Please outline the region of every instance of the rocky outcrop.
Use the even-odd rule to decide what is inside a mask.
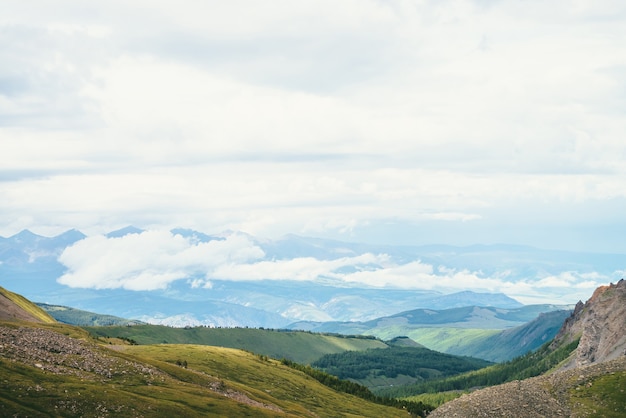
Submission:
[[[568,364],[552,374],[504,384],[476,391],[447,403],[434,410],[429,417],[525,417],[581,417],[588,416],[583,407],[574,400],[572,394],[583,385],[591,386],[595,378],[626,371],[626,282],[622,279],[616,284],[599,287],[586,303],[579,302],[571,316],[567,318],[552,344],[553,349],[576,340],[580,339],[577,349]]]
[[[614,359],[626,353],[626,282],[623,278],[617,283],[597,288],[590,299],[584,304],[579,302],[571,316],[567,319],[551,345],[556,346],[581,338],[575,356],[564,368],[578,367]]]
[[[27,327],[14,327],[0,325],[0,358],[32,366],[46,372],[61,375],[74,375],[86,380],[106,380],[116,376],[142,376],[149,383],[156,379],[163,380],[163,374],[154,368],[107,354],[107,351],[93,343],[73,338],[51,330]]]

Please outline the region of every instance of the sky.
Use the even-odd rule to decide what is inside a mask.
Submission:
[[[516,243],[556,249],[626,253],[626,140],[626,3],[619,1],[417,0],[215,1],[3,1],[0,10],[0,236],[10,236],[25,228],[49,236],[73,228],[94,236],[129,225],[156,231],[180,226],[210,233],[231,229],[270,239],[287,233],[385,244],[432,244]]]

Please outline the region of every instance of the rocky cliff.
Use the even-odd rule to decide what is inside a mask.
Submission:
[[[579,302],[571,316],[565,322],[551,345],[555,349],[580,338],[578,347],[564,366],[554,373],[525,380],[512,382],[476,391],[447,403],[436,409],[429,417],[503,417],[515,418],[564,416],[573,417],[602,416],[626,416],[626,399],[623,395],[626,388],[626,283],[622,278],[618,283],[598,288],[586,303]]]
[[[579,302],[571,316],[566,321],[554,340],[553,347],[579,338],[581,338],[575,356],[564,368],[579,367],[614,359],[626,354],[626,282],[623,278],[618,283],[599,287],[585,304]]]

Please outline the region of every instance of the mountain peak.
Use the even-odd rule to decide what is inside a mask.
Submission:
[[[131,234],[139,234],[143,232],[144,232],[144,230],[130,225],[123,228],[113,231],[109,232],[106,236],[108,238],[118,238]]]
[[[176,228],[169,231],[175,235],[179,235],[185,238],[188,238],[200,242],[208,242],[216,238],[209,235],[192,229],[182,228]]]
[[[70,229],[55,237],[55,239],[64,241],[65,242],[75,242],[85,238],[87,236],[80,231],[76,229]]]
[[[24,242],[33,241],[42,237],[26,229],[24,229],[18,233],[8,238],[16,242]]]

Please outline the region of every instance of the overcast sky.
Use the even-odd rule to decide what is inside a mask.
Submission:
[[[549,248],[626,252],[626,1],[524,1],[503,0],[445,1],[294,0],[276,1],[3,1],[0,8],[0,235],[9,236],[25,228],[49,236],[72,227],[93,235],[132,224],[147,229],[186,227],[212,233],[231,228],[266,238],[291,233],[369,242],[426,244],[517,243]]]

